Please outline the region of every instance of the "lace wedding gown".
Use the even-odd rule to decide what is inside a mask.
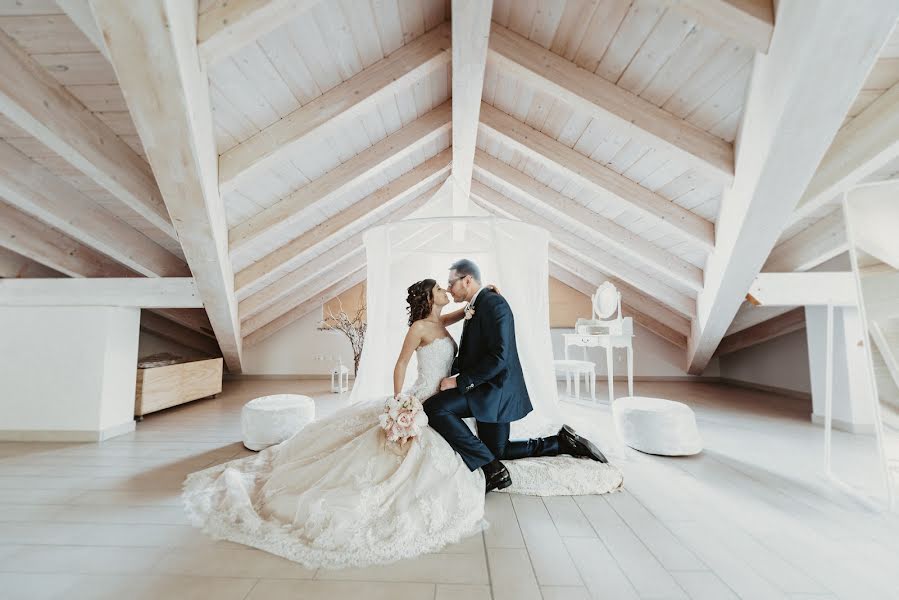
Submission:
[[[385,399],[379,398],[365,403],[355,404],[311,424],[290,439],[247,458],[239,459],[191,474],[184,483],[183,501],[192,523],[214,537],[252,546],[314,568],[335,568],[386,563],[431,552],[476,533],[484,527],[484,478],[481,470],[469,471],[459,456],[437,432],[427,426],[412,442],[402,447],[387,441],[378,421]],[[621,485],[621,474],[613,467],[569,456],[506,461],[514,482],[509,491],[542,495],[607,492]],[[423,400],[436,393],[440,380],[448,374],[456,351],[453,339],[443,337],[417,350],[418,377],[410,392]]]

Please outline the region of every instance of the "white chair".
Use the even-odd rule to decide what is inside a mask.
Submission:
[[[257,398],[244,405],[241,414],[241,427],[244,446],[251,450],[258,451],[285,441],[315,419],[315,405],[313,399],[305,395],[281,394]]]
[[[697,427],[694,413],[690,407],[683,403],[657,398],[631,396],[616,400],[612,406],[613,417],[618,435],[622,442],[628,446],[644,453],[667,456],[682,456],[698,454],[703,446]]]
[[[592,401],[596,402],[595,389],[595,364],[589,361],[571,360],[554,360],[554,366],[557,374],[564,374],[566,378],[566,395],[571,398],[572,379],[573,379],[575,392],[573,397],[580,402],[580,376],[584,377],[587,390],[590,394]]]

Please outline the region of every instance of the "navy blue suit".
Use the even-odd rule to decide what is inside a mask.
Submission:
[[[471,470],[481,467],[495,459],[509,459],[537,456],[555,455],[560,452],[557,437],[509,442],[510,422],[521,419],[533,410],[523,376],[516,345],[514,318],[510,307],[502,296],[486,288],[480,291],[472,306],[475,312],[470,320],[465,321],[458,355],[452,365],[452,374],[457,376],[457,388],[440,392],[426,401],[424,407],[431,426],[441,434],[460,455]],[[474,416],[477,422],[478,437],[474,435],[462,419]]]

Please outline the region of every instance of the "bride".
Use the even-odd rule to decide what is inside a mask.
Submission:
[[[191,522],[213,537],[249,545],[300,563],[309,568],[335,568],[381,564],[437,551],[484,528],[485,481],[481,469],[471,471],[438,432],[426,426],[412,442],[401,445],[388,441],[378,421],[386,398],[355,404],[311,424],[286,441],[250,456],[190,474],[184,484],[183,500]],[[409,393],[424,401],[438,391],[439,383],[450,371],[457,346],[445,328],[465,317],[462,309],[442,316],[442,309],[450,302],[446,291],[429,278],[408,288],[410,326],[394,371],[394,393],[401,392],[409,360],[414,352],[418,362],[417,378]],[[545,495],[606,492],[621,485],[620,473],[611,466],[562,456],[507,462],[516,485],[506,491]]]

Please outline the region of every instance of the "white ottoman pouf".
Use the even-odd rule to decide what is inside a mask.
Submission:
[[[690,407],[682,403],[658,398],[632,396],[619,399],[612,403],[612,409],[617,432],[623,443],[630,447],[645,453],[668,456],[681,456],[697,454],[702,450],[702,442],[697,427],[694,413]]]
[[[257,398],[249,402],[243,407],[241,415],[241,427],[244,446],[251,450],[258,451],[279,443],[291,437],[315,419],[315,407],[313,399],[304,395],[281,394]]]

